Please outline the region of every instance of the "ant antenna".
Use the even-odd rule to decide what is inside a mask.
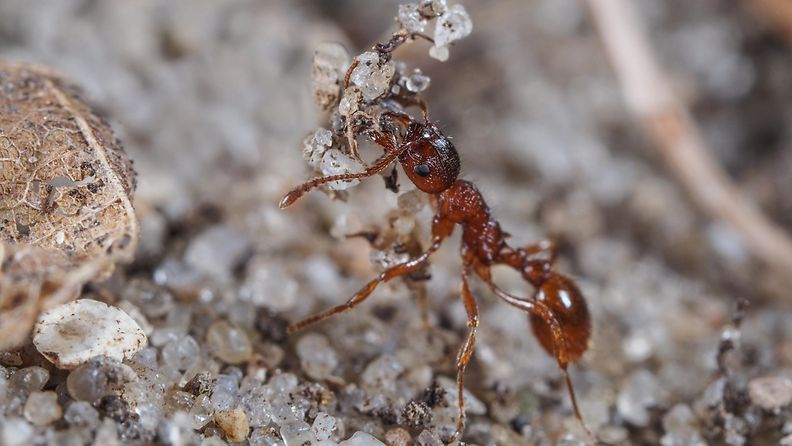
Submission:
[[[377,160],[375,161],[373,165],[358,173],[349,173],[315,178],[306,182],[295,188],[284,196],[279,204],[280,209],[284,209],[290,206],[309,191],[321,185],[336,181],[350,181],[369,177],[381,171],[397,159],[400,154],[410,146],[405,145],[402,149],[388,152]]]

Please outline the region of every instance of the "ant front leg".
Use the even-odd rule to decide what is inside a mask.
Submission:
[[[467,315],[467,319],[468,332],[464,341],[458,353],[457,360],[457,384],[458,400],[457,404],[458,408],[458,417],[457,428],[455,432],[447,441],[448,444],[452,443],[463,434],[465,425],[464,380],[464,376],[465,370],[471,359],[473,354],[479,320],[478,307],[475,298],[470,290],[468,272],[468,267],[464,266],[462,272],[462,278],[461,295]]]
[[[331,308],[325,311],[307,318],[299,322],[288,327],[288,332],[293,333],[308,326],[349,310],[363,302],[376,288],[380,284],[388,281],[394,278],[407,274],[420,268],[441,245],[443,238],[435,238],[432,244],[424,253],[413,259],[389,268],[367,284],[345,303]]]

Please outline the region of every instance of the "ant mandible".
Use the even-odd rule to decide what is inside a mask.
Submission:
[[[572,279],[553,270],[557,254],[556,244],[546,241],[520,248],[513,248],[505,241],[508,236],[493,217],[485,200],[474,184],[459,178],[460,160],[454,145],[429,119],[425,104],[420,100],[412,103],[422,108],[424,121],[420,123],[405,113],[392,112],[383,114],[382,119],[390,119],[391,123],[364,132],[372,141],[384,149],[385,153],[362,172],[320,177],[309,180],[286,194],[279,203],[281,209],[288,207],[310,190],[330,182],[359,180],[377,174],[398,160],[407,176],[418,189],[433,196],[436,209],[431,228],[432,240],[429,248],[415,258],[389,268],[369,282],[346,302],[307,318],[288,327],[288,332],[292,333],[355,307],[368,298],[378,285],[417,270],[424,266],[458,224],[462,229],[462,247],[461,296],[467,315],[468,331],[457,356],[458,421],[456,431],[446,442],[451,443],[461,436],[465,427],[464,388],[464,373],[473,353],[479,321],[478,306],[470,288],[470,277],[473,272],[487,285],[498,298],[528,314],[534,334],[544,349],[555,358],[567,385],[575,416],[592,442],[596,441],[582,418],[567,366],[581,357],[588,347],[591,331],[590,315],[584,297]],[[506,265],[518,271],[535,290],[532,297],[515,296],[498,287],[492,280],[491,268],[496,265]],[[395,34],[389,45],[374,46],[380,53],[387,55],[405,39]],[[354,67],[354,63],[348,70],[345,85]]]

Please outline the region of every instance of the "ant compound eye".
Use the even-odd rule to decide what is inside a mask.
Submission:
[[[414,169],[415,174],[420,175],[418,176],[424,177],[428,176],[430,173],[430,167],[426,164],[420,164],[415,166],[414,167],[413,171]]]

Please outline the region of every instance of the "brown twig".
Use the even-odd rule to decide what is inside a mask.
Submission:
[[[726,223],[740,234],[752,254],[763,263],[787,276],[792,276],[792,241],[782,229],[767,219],[761,212],[739,189],[722,169],[704,140],[689,111],[674,93],[655,56],[639,18],[627,0],[587,0],[609,56],[621,83],[628,106],[643,123],[663,158],[694,199],[709,215]]]

